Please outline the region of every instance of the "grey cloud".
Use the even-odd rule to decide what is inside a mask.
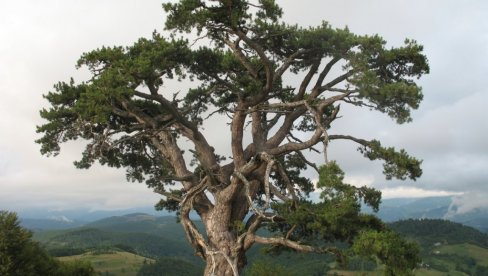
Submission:
[[[465,192],[458,202],[466,202],[464,209],[474,208],[467,202],[484,202],[470,195],[488,195],[486,169],[488,165],[488,126],[484,114],[488,106],[488,84],[485,75],[488,70],[488,1],[471,1],[461,4],[457,1],[387,1],[383,0],[359,1],[305,1],[286,0],[278,2],[284,6],[285,20],[303,25],[316,25],[325,19],[336,27],[348,26],[352,32],[364,34],[380,34],[388,41],[388,45],[400,45],[405,37],[414,38],[424,45],[431,64],[431,74],[419,80],[424,89],[425,98],[412,123],[399,126],[383,114],[343,107],[344,115],[331,129],[331,133],[351,134],[368,139],[379,138],[386,145],[402,148],[424,160],[424,176],[416,182],[385,181],[380,163],[367,161],[357,152],[355,144],[344,142],[332,142],[328,157],[338,160],[351,180],[359,183],[364,181],[377,188],[414,187],[426,190]],[[35,126],[41,123],[37,110],[46,105],[41,96],[52,88],[55,82],[74,76],[77,81],[88,78],[87,71],[74,69],[74,65],[81,53],[105,45],[128,45],[141,36],[149,36],[154,29],[163,30],[163,13],[160,0],[142,1],[67,1],[51,0],[45,1],[0,1],[0,61],[0,91],[2,98],[0,102],[0,180],[2,209],[19,204],[46,206],[80,205],[104,208],[142,204],[153,205],[159,198],[142,184],[126,183],[123,172],[100,167],[87,171],[73,169],[72,161],[79,158],[80,144],[74,143],[64,146],[61,156],[50,160],[40,156],[38,146],[32,142],[36,139]],[[229,153],[228,127],[221,118],[214,118],[206,126],[205,132],[219,154]],[[171,91],[184,91],[190,84],[167,83],[165,87]],[[311,155],[316,163],[324,162],[322,155]],[[310,171],[308,175],[314,179],[317,175]]]

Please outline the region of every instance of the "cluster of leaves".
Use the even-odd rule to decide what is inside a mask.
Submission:
[[[384,167],[383,173],[388,180],[395,178],[405,180],[407,177],[413,180],[415,180],[422,175],[422,170],[420,166],[422,161],[410,156],[404,149],[396,151],[394,147],[387,147],[389,148],[382,147],[380,141],[374,140],[359,148],[358,150],[367,158],[371,160],[384,160],[383,169]]]
[[[366,187],[356,187],[344,182],[344,173],[334,161],[320,167],[319,182],[315,185],[321,190],[319,202],[304,200],[297,204],[289,203],[275,203],[273,207],[286,223],[276,222],[268,224],[268,228],[273,232],[280,232],[292,239],[301,240],[317,246],[324,246],[324,241],[328,244],[346,243],[352,246],[348,252],[337,248],[331,253],[335,253],[341,262],[345,262],[344,258],[347,254],[360,255],[370,258],[374,257],[386,264],[388,275],[400,275],[416,267],[420,260],[418,256],[418,249],[416,245],[406,241],[397,234],[388,229],[385,224],[373,215],[361,213],[361,201],[378,211],[382,193],[372,188]]]
[[[411,275],[410,271],[416,267],[420,262],[418,246],[414,243],[408,242],[398,234],[392,231],[380,231],[368,230],[360,232],[352,247],[352,251],[356,254],[367,257],[375,256],[377,258],[386,265],[385,274],[393,276],[396,275]]]

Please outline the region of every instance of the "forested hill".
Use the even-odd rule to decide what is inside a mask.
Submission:
[[[488,235],[468,226],[462,224],[440,219],[421,219],[419,220],[411,219],[394,222],[389,224],[392,229],[408,237],[416,240],[423,244],[446,243],[452,244],[467,243],[479,246],[484,248],[488,248]]]
[[[153,259],[159,259],[157,263],[145,265],[141,273],[148,273],[153,270],[160,271],[166,271],[174,262],[185,261],[191,263],[193,268],[203,270],[203,263],[196,257],[187,242],[180,225],[174,217],[158,217],[140,213],[126,215],[107,218],[88,224],[83,227],[68,230],[46,231],[36,232],[34,236],[48,251],[57,256],[64,254],[78,254],[99,249],[111,249],[132,252]],[[436,219],[423,219],[419,220],[409,219],[388,224],[392,229],[419,243],[423,262],[428,268],[424,267],[422,271],[444,273],[434,275],[446,275],[451,272],[465,271],[468,275],[488,275],[488,259],[488,235],[468,226],[448,221]],[[278,266],[290,273],[287,275],[323,275],[328,271],[334,271],[334,260],[331,256],[327,257],[311,254],[295,254],[287,252],[277,256],[263,255],[261,251],[262,247],[256,247],[248,253],[249,269],[253,269],[253,264],[269,267]],[[381,273],[381,267],[373,263],[356,258],[351,258],[347,267],[348,271],[371,270]],[[198,227],[202,227],[201,223],[197,222]]]

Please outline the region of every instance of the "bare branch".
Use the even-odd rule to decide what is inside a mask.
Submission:
[[[348,135],[329,135],[329,139],[332,140],[340,140],[338,139],[346,140],[350,140],[355,142],[364,146],[366,146],[370,145],[371,142],[368,141],[363,139],[358,138]]]
[[[319,170],[316,164],[307,160],[301,151],[296,151],[296,152],[301,159],[308,165],[313,168],[314,168],[314,169],[318,174],[319,172]]]
[[[292,139],[296,142],[303,143],[303,140],[300,139],[296,137],[291,133],[293,132],[290,132],[289,135],[290,138]],[[313,147],[310,147],[309,150],[312,151],[317,152],[315,153],[319,153],[321,152],[317,149]],[[290,143],[292,141],[287,137],[287,139]]]

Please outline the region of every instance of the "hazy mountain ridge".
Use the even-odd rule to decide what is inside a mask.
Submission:
[[[457,212],[457,206],[453,204],[453,197],[447,196],[445,197],[407,198],[384,199],[377,214],[381,219],[387,222],[409,219],[420,219],[424,218],[437,219],[445,219],[471,226],[477,229],[488,233],[488,209],[475,209],[461,213]],[[154,208],[149,207],[145,208],[135,208],[122,210],[106,211],[73,210],[61,211],[46,211],[38,210],[35,212],[29,212],[19,213],[22,218],[22,225],[27,228],[35,231],[42,230],[67,229],[85,225],[90,226],[93,222],[95,227],[103,227],[97,224],[103,223],[103,219],[111,218],[114,222],[110,221],[106,221],[113,230],[117,232],[117,227],[114,226],[117,219],[126,224],[122,218],[128,214],[133,214],[132,219],[145,221],[145,223],[150,223],[150,220],[158,221],[158,218],[165,217],[166,222],[176,222],[175,213],[162,212],[154,210]],[[167,226],[161,221],[151,234],[156,234]],[[364,207],[364,212],[373,213],[370,208]],[[56,220],[53,218],[65,218],[64,221]],[[154,216],[155,218],[148,217],[144,215]],[[134,223],[133,227],[138,228]],[[123,226],[119,229],[125,229]]]
[[[67,221],[63,220],[59,220],[52,218],[41,219],[33,218],[21,218],[21,225],[26,228],[34,231],[51,230],[55,230],[68,229],[72,228],[79,227],[86,224],[86,221],[71,220]]]

